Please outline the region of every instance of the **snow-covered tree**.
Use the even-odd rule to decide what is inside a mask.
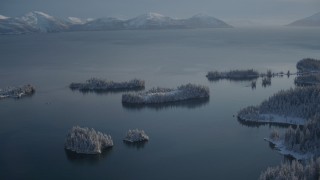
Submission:
[[[131,142],[140,142],[147,141],[149,140],[149,136],[144,132],[144,130],[135,129],[133,130],[129,130],[127,133],[125,139],[124,137],[124,141]]]
[[[256,71],[252,69],[248,69],[250,70],[233,70],[226,72],[211,71],[207,73],[206,77],[210,80],[228,79],[231,80],[250,80],[255,79],[259,77],[259,73]]]
[[[185,100],[199,98],[208,98],[210,94],[209,92],[209,88],[205,86],[199,85],[189,84],[185,84],[187,85],[182,85],[175,89],[163,88],[153,88],[147,91],[138,93],[127,93],[122,95],[122,103],[141,104],[152,104],[170,102],[182,101]]]
[[[252,121],[259,122],[259,120],[263,120],[264,116],[261,116],[261,114],[271,114],[278,115],[284,117],[295,117],[304,119],[308,119],[316,115],[317,112],[320,112],[320,86],[310,86],[308,87],[298,87],[294,89],[282,90],[261,103],[259,106],[250,106],[239,111],[238,116],[240,119],[244,119]]]
[[[274,141],[276,141],[280,139],[280,135],[278,131],[274,129],[271,133],[270,135],[270,139]]]
[[[301,72],[305,72],[316,71],[320,71],[320,60],[310,58],[306,58],[301,60],[297,63],[296,68]]]
[[[105,148],[112,147],[113,145],[113,141],[110,135],[104,134],[91,128],[82,128],[78,126],[74,126],[68,133],[66,137],[65,144],[65,148],[69,150],[73,151],[77,153],[88,154],[100,154]]]
[[[295,160],[290,163],[290,162],[283,163],[279,166],[273,167],[269,167],[266,171],[262,172],[259,178],[259,180],[318,180],[320,177],[319,175],[320,171],[320,158],[316,160],[311,159],[311,160],[305,163],[301,163],[301,162]]]
[[[0,99],[3,98],[10,98],[8,97],[16,98],[20,98],[25,96],[32,95],[35,91],[35,87],[29,84],[19,87],[9,87],[2,89],[0,89]]]
[[[266,73],[267,78],[271,78],[273,75],[272,71],[271,70],[267,70],[267,75]]]
[[[285,145],[287,149],[292,150],[299,153],[311,153],[315,155],[316,156],[320,156],[320,116],[316,114],[316,116],[312,118],[304,125],[302,129],[298,128],[294,129],[290,127],[291,128],[287,129],[284,135],[284,145]]]

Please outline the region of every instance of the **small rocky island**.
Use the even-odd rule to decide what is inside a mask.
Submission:
[[[92,78],[83,83],[71,83],[69,87],[73,90],[88,91],[104,91],[123,90],[142,89],[145,87],[145,81],[137,79],[129,80],[131,81],[119,82],[109,81],[101,79],[96,78]]]
[[[187,85],[182,85],[175,89],[167,88],[154,88],[144,92],[136,93],[127,93],[122,95],[122,103],[139,104],[150,104],[165,103],[174,102],[192,99],[203,98],[209,98],[210,93],[209,92],[209,88],[205,86],[199,85],[189,84],[185,84]]]
[[[148,141],[149,139],[148,135],[142,130],[136,129],[132,130],[129,130],[127,133],[126,137],[124,139],[125,142],[128,142],[132,143],[137,142],[141,142]]]
[[[35,88],[31,85],[29,84],[19,87],[9,87],[2,89],[0,89],[0,99],[5,98],[21,98],[25,96],[29,96],[33,94],[35,92]]]
[[[297,125],[302,125],[306,123],[307,119],[312,118],[316,113],[320,111],[320,88],[317,86],[311,86],[307,87],[299,87],[294,89],[284,90],[281,91],[272,96],[267,100],[263,101],[259,106],[250,106],[239,111],[237,116],[239,120],[245,123],[273,123]]]
[[[301,60],[297,63],[296,67],[300,73],[307,72],[320,72],[320,60],[315,59],[311,58],[306,58]]]
[[[251,80],[259,78],[259,72],[256,71],[252,69],[248,69],[250,70],[233,70],[226,72],[212,71],[208,72],[206,76],[208,79],[213,81],[222,79],[237,80]]]
[[[74,126],[68,133],[65,142],[65,148],[76,153],[85,154],[100,154],[105,149],[113,146],[113,141],[110,135],[104,134],[91,128],[82,128],[78,126]]]

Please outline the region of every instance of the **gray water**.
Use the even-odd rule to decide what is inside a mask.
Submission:
[[[284,28],[180,30],[87,32],[24,35],[18,36],[0,36],[0,87],[15,86],[30,83],[34,85],[37,91],[34,96],[21,99],[6,99],[0,101],[0,179],[169,179],[258,179],[260,172],[271,166],[277,165],[285,158],[270,148],[263,138],[268,136],[273,127],[266,126],[252,127],[241,125],[234,116],[243,107],[257,104],[280,90],[294,87],[293,76],[272,79],[272,86],[263,89],[259,78],[256,90],[252,90],[248,81],[239,82],[227,81],[210,82],[204,77],[208,70],[225,70],[254,68],[262,72],[267,70],[296,72],[295,65],[297,61],[305,57],[320,58],[320,29]],[[73,92],[67,86],[72,82],[81,82],[91,77],[98,77],[118,81],[140,78],[146,80],[146,89],[156,86],[167,87],[175,87],[181,84],[190,83],[202,84],[210,87],[210,100],[173,104],[168,106],[135,108],[123,106],[121,102],[121,93],[105,93],[101,94]],[[77,156],[64,150],[64,141],[67,131],[74,125],[89,127],[112,135],[115,146],[99,156]],[[144,129],[151,139],[148,143],[138,146],[130,146],[121,142],[127,130],[133,128]]]

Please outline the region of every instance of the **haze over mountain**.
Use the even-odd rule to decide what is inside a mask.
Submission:
[[[116,17],[122,19],[128,19],[149,12],[160,12],[165,15],[181,19],[198,13],[203,12],[212,16],[222,18],[226,22],[244,19],[245,20],[266,26],[283,25],[288,24],[293,21],[307,16],[312,12],[320,12],[320,0],[243,0],[239,1],[233,0],[173,0],[99,0],[56,0],[52,1],[34,0],[20,1],[22,0],[1,0],[0,13],[1,14],[11,17],[16,17],[21,16],[26,12],[37,10],[40,10],[56,17],[62,18],[71,16],[84,18],[88,17],[96,19],[102,17]]]
[[[289,26],[320,26],[320,12],[318,13],[317,13],[311,16],[295,21],[289,24]]]
[[[65,18],[57,18],[39,11],[32,11],[20,17],[11,18],[0,15],[0,34],[17,34],[47,32],[77,31],[119,30],[140,29],[167,29],[200,28],[230,28],[231,26],[221,20],[215,18],[204,14],[199,14],[187,19],[176,19],[156,13],[147,13],[131,19],[125,20],[110,17],[108,18],[99,18],[95,19],[71,17]]]
[[[42,12],[36,11],[32,12],[30,12],[21,17],[11,18],[3,16],[4,18],[0,18],[0,33],[3,34],[20,34],[24,33],[41,32],[55,32],[64,31],[68,29],[68,24],[67,22],[49,15]]]

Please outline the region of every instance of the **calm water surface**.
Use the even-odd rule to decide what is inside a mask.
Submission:
[[[34,96],[18,100],[8,99],[0,100],[0,179],[133,179],[258,179],[260,172],[268,167],[279,164],[284,158],[270,148],[263,138],[268,136],[272,128],[268,126],[252,127],[241,125],[234,116],[240,108],[259,103],[279,90],[293,87],[293,77],[273,78],[271,87],[263,88],[259,79],[255,90],[251,89],[250,82],[238,82],[226,81],[210,82],[204,77],[208,70],[224,70],[254,68],[262,72],[269,70],[295,72],[295,62],[305,57],[320,58],[320,29],[286,28],[236,29],[138,31],[83,32],[13,36],[0,36],[0,87],[15,86],[31,82],[38,89]],[[121,105],[121,93],[106,93],[102,94],[73,92],[68,87],[69,83],[83,81],[91,77],[99,77],[117,81],[139,78],[146,80],[146,89],[156,86],[171,87],[190,82],[210,86],[210,100],[175,104],[169,106],[133,108]],[[87,126],[112,135],[115,146],[99,156],[76,156],[64,150],[64,141],[67,131],[74,125]],[[144,129],[150,137],[150,142],[137,146],[129,146],[121,141],[130,127]]]

